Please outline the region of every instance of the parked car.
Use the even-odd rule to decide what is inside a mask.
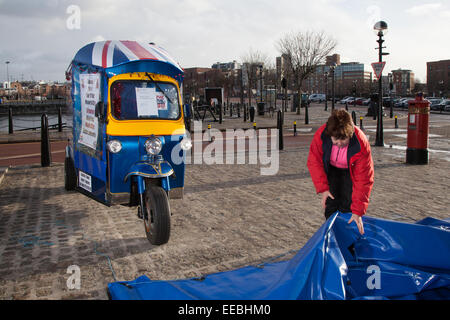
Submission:
[[[383,97],[383,106],[389,108],[390,108],[392,102],[393,104],[394,102],[394,98],[392,97]]]
[[[443,110],[441,104],[443,102],[445,102],[445,100],[443,99],[429,98],[431,99],[427,99],[430,103],[430,109],[438,111]],[[444,104],[443,104],[444,106],[446,105]]]
[[[362,102],[362,105],[366,106],[370,105],[371,100],[369,97],[368,99],[364,99]]]
[[[401,108],[408,108],[409,104],[409,101],[414,99],[409,98],[407,99],[405,99],[401,104]]]
[[[408,106],[408,101],[412,98],[403,98],[399,99],[395,104],[394,102],[394,107],[405,108],[409,107]]]
[[[353,100],[354,98],[355,97],[347,96],[345,97],[341,100],[338,102],[341,104],[345,104],[346,102],[349,103],[349,101]]]
[[[448,100],[444,103],[446,103],[444,109],[446,111],[450,111],[450,103]]]
[[[358,105],[363,105],[363,102],[365,99],[361,97],[357,98],[356,98],[349,104]]]
[[[324,94],[311,94],[309,97],[309,101],[311,102],[315,102],[320,103],[325,101],[326,97],[326,95]]]
[[[444,111],[450,111],[450,100],[448,99],[444,100],[442,100],[436,107],[438,108],[435,110]]]

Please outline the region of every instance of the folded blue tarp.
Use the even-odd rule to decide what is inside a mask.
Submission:
[[[336,213],[319,229],[299,252],[290,260],[256,266],[248,266],[236,270],[212,274],[199,278],[165,281],[154,281],[143,275],[134,281],[109,283],[108,288],[112,299],[189,300],[193,299],[238,300],[247,300],[338,299],[450,299],[450,221],[446,221],[427,218],[414,224],[397,222],[369,217],[363,217],[365,234],[361,237],[354,223],[348,224],[350,214]]]

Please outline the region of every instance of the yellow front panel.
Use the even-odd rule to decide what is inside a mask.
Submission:
[[[108,84],[108,97],[107,120],[107,127],[106,131],[108,135],[119,136],[146,136],[154,134],[155,135],[181,135],[185,133],[185,129],[183,109],[181,104],[181,117],[177,120],[118,120],[113,117],[111,113],[111,108],[110,93],[112,82],[119,80],[149,80],[145,73],[140,72],[117,75],[111,78]],[[180,89],[177,82],[173,78],[163,75],[149,73],[155,81],[169,82],[177,86],[179,96],[180,94]],[[178,101],[182,101],[180,95]]]

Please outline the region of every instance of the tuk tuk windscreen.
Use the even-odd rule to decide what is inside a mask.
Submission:
[[[134,80],[123,80],[121,81],[115,81],[111,86],[111,110],[113,117],[119,120],[154,119],[161,119],[174,120],[179,119],[181,114],[178,93],[176,86],[170,83]]]

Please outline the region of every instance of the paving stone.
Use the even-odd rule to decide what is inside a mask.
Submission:
[[[187,165],[185,199],[171,201],[172,231],[169,243],[159,247],[151,245],[146,239],[143,224],[136,216],[136,209],[123,206],[107,207],[81,194],[64,190],[63,166],[58,163],[44,169],[38,166],[9,168],[0,186],[0,299],[107,299],[106,285],[115,280],[132,280],[143,274],[158,280],[180,279],[229,270],[250,264],[257,264],[291,251],[300,249],[323,223],[324,219],[319,197],[315,193],[306,165],[308,145],[286,149],[280,153],[280,168],[275,176],[260,176],[261,165]],[[405,165],[405,150],[389,148],[389,145],[405,146],[405,139],[392,135],[386,135],[386,147],[372,147],[375,169],[375,180],[367,215],[405,222],[415,222],[428,216],[444,219],[449,217],[450,200],[446,192],[450,183],[450,162],[445,151],[450,152],[449,140],[450,132],[449,123],[435,122],[436,129],[443,138],[430,138],[430,146],[442,152],[430,153],[430,164],[423,166]],[[81,272],[81,290],[67,289],[67,267],[78,264]],[[317,128],[328,115],[319,111],[313,118],[311,128]],[[393,121],[386,119],[386,125],[393,125]],[[367,119],[368,126],[376,122]],[[404,125],[404,116],[399,124]]]

